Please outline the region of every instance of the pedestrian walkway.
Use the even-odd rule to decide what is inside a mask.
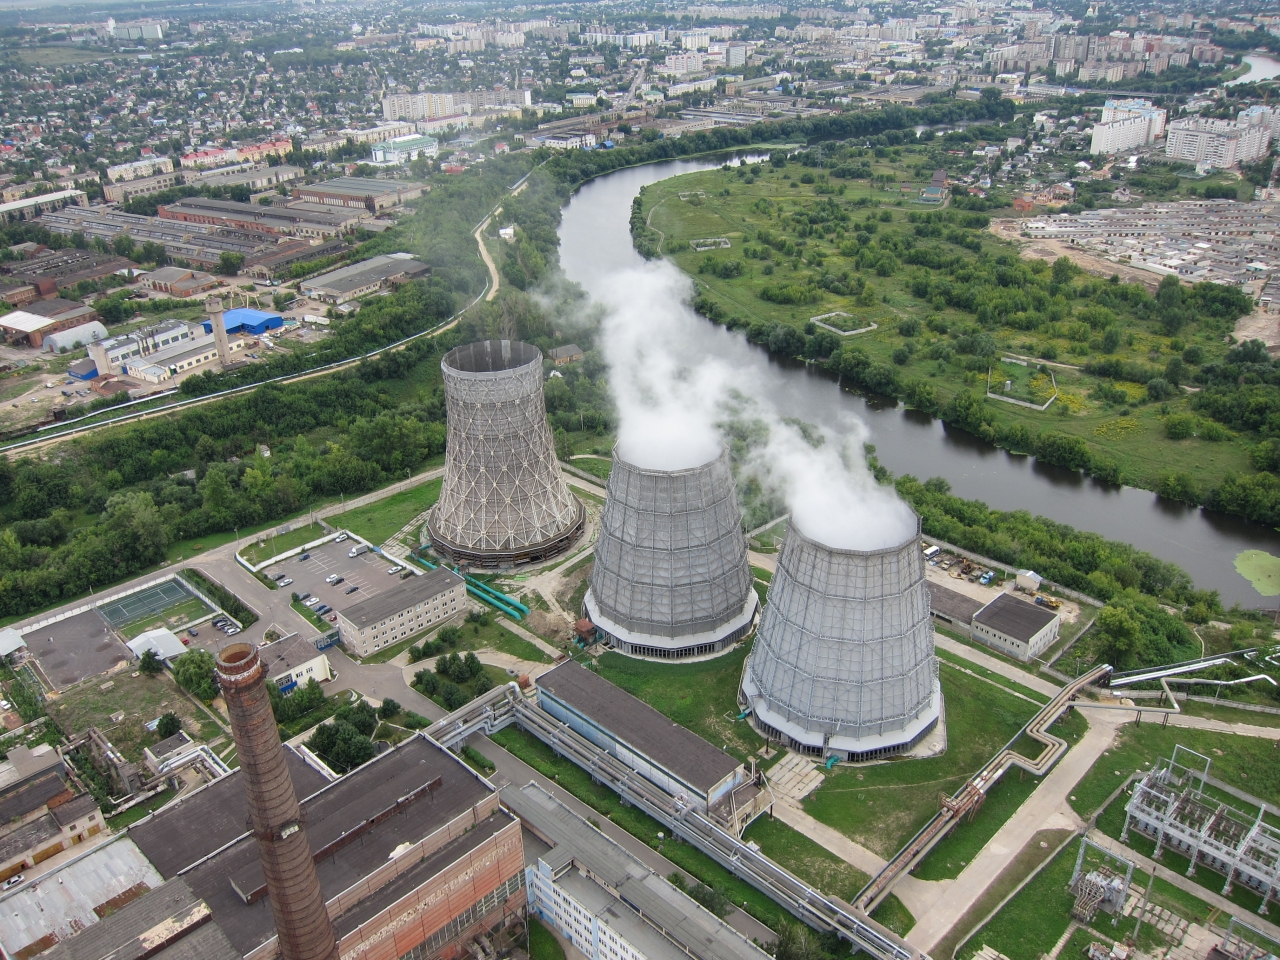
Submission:
[[[788,751],[768,772],[769,783],[776,797],[785,797],[797,803],[816,789],[825,779],[817,764],[811,759],[799,754]]]

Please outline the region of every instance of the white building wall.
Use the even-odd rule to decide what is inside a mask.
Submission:
[[[526,885],[529,907],[537,913],[541,919],[551,924],[590,960],[648,960],[647,956],[608,926],[603,924],[551,877],[549,867],[540,860],[537,865],[526,867]]]
[[[1151,141],[1150,131],[1151,127],[1150,118],[1138,115],[1131,115],[1123,119],[1095,124],[1090,149],[1091,154],[1111,154],[1144,146]]]

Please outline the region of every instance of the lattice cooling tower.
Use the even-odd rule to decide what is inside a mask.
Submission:
[[[727,451],[697,468],[670,471],[641,468],[624,460],[615,448],[589,591],[584,598],[585,613],[619,651],[636,656],[674,659],[719,653],[749,632],[758,604],[750,571]]]
[[[496,340],[473,343],[453,349],[442,360],[448,420],[446,469],[441,495],[428,520],[427,530],[435,550],[452,561],[480,566],[502,566],[541,560],[566,550],[582,533],[586,511],[563,482],[545,412],[542,381],[542,355],[536,347],[519,341]]]
[[[752,709],[757,730],[801,752],[850,760],[868,759],[910,749],[934,727],[940,714],[941,694],[937,680],[930,609],[917,523],[917,533],[896,547],[866,552],[828,547],[805,535],[792,523],[780,554],[757,636],[742,678],[742,698]]]

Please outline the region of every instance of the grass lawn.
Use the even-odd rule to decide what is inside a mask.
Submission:
[[[1188,715],[1208,718],[1234,724],[1242,724],[1273,728],[1280,727],[1280,715],[1236,708],[1224,700],[1214,705],[1187,700],[1179,704],[1182,711]]]
[[[957,335],[976,329],[974,312],[918,296],[911,282],[923,269],[903,263],[884,272],[857,257],[864,244],[888,236],[962,260],[957,273],[943,267],[934,285],[955,282],[978,256],[1017,255],[1013,247],[984,229],[951,227],[945,238],[917,237],[907,214],[928,209],[900,199],[896,186],[891,193],[864,179],[827,179],[829,175],[790,163],[783,169],[764,168],[745,181],[735,170],[710,170],[678,176],[644,188],[641,207],[653,228],[663,234],[666,257],[693,279],[699,290],[735,326],[782,324],[803,329],[811,319],[838,312],[847,315],[822,321],[843,329],[879,328],[847,337],[876,362],[890,365],[902,381],[919,380],[934,388],[942,407],[963,390],[985,397],[989,372],[994,393],[1002,393],[1005,381],[1012,381],[1011,396],[1042,404],[1055,390],[1038,360],[1025,365],[1003,359],[1012,355],[1055,359],[1074,367],[1106,356],[1162,367],[1191,342],[1203,349],[1206,363],[1221,358],[1227,344],[1206,325],[1191,325],[1172,339],[1157,323],[1125,310],[1115,311],[1124,339],[1108,352],[1100,335],[1068,314],[1061,321],[1019,331],[1014,324],[986,327],[997,349],[987,363],[957,352]],[[983,417],[1000,430],[1022,425],[1032,435],[1047,429],[1082,438],[1095,456],[1116,462],[1126,483],[1152,488],[1166,469],[1188,474],[1199,489],[1211,488],[1231,473],[1251,474],[1250,441],[1231,434],[1221,443],[1198,437],[1174,442],[1164,434],[1167,416],[1190,411],[1189,397],[1181,394],[1164,404],[1148,401],[1144,386],[1104,380],[1069,367],[1053,368],[1059,398],[1044,412],[986,398]],[[932,160],[920,165],[922,148],[904,148],[900,160],[868,158],[873,174],[916,183]],[[726,237],[730,248],[698,253],[689,241]],[[902,320],[921,325],[912,337],[898,331]],[[1104,400],[1094,389],[1104,381],[1115,391]],[[870,217],[874,234],[854,233]],[[797,183],[803,174],[815,174],[816,184]],[[871,294],[860,298],[857,291],[865,281]],[[789,292],[802,292],[809,302],[798,302]],[[846,282],[818,284],[824,276]]]
[[[1078,845],[1071,842],[988,923],[969,940],[961,954],[962,960],[967,960],[986,943],[1013,960],[1036,960],[1053,946],[1065,931],[1071,921],[1070,912],[1074,898],[1067,888],[1071,878]]]
[[[171,789],[167,789],[158,794],[116,816],[106,818],[106,825],[114,831],[120,831],[143,819],[151,813],[159,809],[175,797],[175,792]]]
[[[1274,740],[1173,727],[1162,727],[1149,720],[1140,726],[1126,725],[1119,731],[1112,746],[1075,787],[1070,799],[1073,809],[1084,818],[1091,817],[1131,773],[1172,754],[1174,747],[1180,744],[1212,759],[1211,774],[1271,804],[1280,804],[1280,764],[1276,762]]]
[[[330,623],[321,616],[315,613],[313,609],[309,607],[302,601],[291,601],[291,607],[311,623],[319,629],[326,632],[334,626]]]
[[[569,488],[572,493],[584,501],[601,507],[605,506],[603,498],[580,487],[570,483]]]
[[[1018,769],[1010,769],[990,791],[973,820],[958,823],[913,870],[912,875],[924,880],[942,880],[956,878],[1038,785],[1040,780]]]
[[[194,703],[180,690],[167,672],[152,676],[142,674],[135,677],[123,672],[107,680],[97,677],[46,702],[46,710],[64,733],[69,736],[97,726],[127,760],[140,763],[143,759],[143,749],[159,741],[159,736],[145,729],[145,725],[165,713],[174,712],[183,722],[183,728],[192,738],[209,739],[222,732],[205,710]],[[123,719],[114,720],[121,713]]]
[[[165,628],[178,632],[183,626],[214,612],[204,601],[197,597],[191,597],[161,611],[145,615],[114,628],[127,639],[132,639],[152,629]]]
[[[669,718],[704,738],[716,747],[727,747],[728,753],[745,762],[766,743],[746,720],[736,719],[740,711],[736,698],[742,667],[750,647],[744,644],[737,649],[713,659],[689,664],[645,661],[608,651],[599,658],[601,676],[647,703]]]
[[[329,523],[336,528],[349,530],[375,545],[382,545],[412,520],[435,504],[441,494],[442,478],[437,478],[365,506],[353,509],[329,518]]]
[[[612,460],[604,457],[580,455],[569,461],[573,467],[596,476],[602,481],[607,481],[611,472]]]
[[[938,649],[936,656],[952,665],[976,674],[994,685],[1021,695],[1042,704],[1049,703],[1049,697],[1017,682],[975,663],[957,654],[952,653],[946,650]]]
[[[317,523],[310,523],[293,529],[285,534],[260,538],[240,549],[239,555],[251,565],[257,566],[276,556],[321,538],[325,535],[324,529]]]
[[[565,951],[555,936],[537,917],[530,915],[528,919],[529,953],[531,960],[565,960]]]
[[[568,760],[555,754],[550,748],[531,734],[512,726],[493,734],[492,740],[591,807],[655,849],[698,880],[722,892],[739,908],[745,903],[745,911],[775,931],[782,921],[791,919],[781,907],[743,880],[735,876],[691,845],[669,837],[664,842],[658,839],[658,832],[669,832],[659,823],[633,806],[624,806],[616,793],[592,780],[588,774]]]
[[[983,680],[957,671],[942,660],[941,679],[945,702],[948,748],[944,756],[838,768],[804,802],[805,811],[883,856],[890,857],[935,814],[940,793],[951,794],[1018,733],[1022,726],[1037,712],[1037,706],[1001,690]]]
[[[490,615],[490,623],[463,622],[459,625],[463,635],[457,646],[460,651],[490,649],[525,660],[538,663],[551,663],[552,659],[533,644],[506,629]]]

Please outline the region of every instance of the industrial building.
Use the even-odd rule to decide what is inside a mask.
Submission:
[[[249,336],[261,336],[271,330],[282,328],[284,318],[278,313],[247,308],[234,308],[224,313],[224,325],[228,334],[239,334]],[[214,332],[212,320],[202,320],[204,332],[210,334]]]
[[[667,793],[684,798],[693,808],[728,822],[745,815],[747,821],[762,809],[756,800],[768,796],[758,791],[742,762],[571,659],[536,678],[536,688],[540,708],[616,758]]]
[[[0,204],[0,222],[27,219],[36,214],[61,208],[68,205],[83,205],[87,198],[85,192],[78,189],[66,189],[15,200]]]
[[[363,215],[354,217],[339,211],[316,212],[275,205],[268,206],[202,197],[187,197],[159,207],[157,211],[159,219],[227,227],[240,230],[257,231],[275,235],[314,239],[325,239],[335,236],[359,222]]]
[[[131,277],[137,269],[136,265],[121,257],[75,249],[65,249],[57,251],[48,251],[4,267],[18,281],[34,284],[42,297],[51,294],[58,288],[73,287],[81,281],[99,280],[112,275]]]
[[[167,347],[183,344],[190,344],[193,338],[192,326],[177,319],[162,321],[154,325],[136,330],[132,333],[111,337],[89,344],[88,349],[89,358],[94,361],[98,373],[103,375],[123,373],[126,362],[132,359],[157,353]]]
[[[446,466],[441,494],[428,519],[427,531],[435,550],[453,562],[493,568],[537,561],[565,552],[583,534],[586,513],[580,501],[571,495],[560,471],[544,404],[541,351],[521,341],[491,340],[462,345],[448,352],[441,361],[447,410]]]
[[[1051,609],[1021,600],[1003,592],[973,616],[970,636],[975,639],[1019,660],[1028,661],[1037,656],[1054,643],[1059,635],[1060,617]]]
[[[409,577],[387,590],[338,611],[337,623],[342,641],[351,650],[361,656],[366,656],[386,646],[429,629],[465,611],[466,587],[463,578],[442,566],[418,576]]]
[[[967,595],[935,583],[928,583],[931,615],[935,623],[962,636],[970,636],[972,622],[974,615],[984,607],[984,603]]]
[[[238,275],[268,280],[289,270],[294,264],[309,263],[325,258],[343,254],[347,247],[344,240],[336,238],[319,243],[303,240],[290,240],[281,242],[275,247],[263,249],[247,257]]]
[[[526,883],[529,911],[557,930],[590,960],[766,960],[768,954],[700,905],[599,830],[593,828],[537,783],[507,786],[501,790],[502,803],[519,817],[526,832]]]
[[[289,639],[278,640],[260,648],[259,655],[264,665],[267,681],[276,684],[282,693],[288,695],[298,687],[313,679],[319,682],[326,682],[332,678],[332,670],[327,655],[312,642],[296,636]]]
[[[60,353],[84,346],[107,337],[108,332],[105,326],[98,320],[92,320],[70,328],[48,334],[43,337],[43,348],[53,353]]]
[[[14,310],[0,317],[0,330],[8,343],[25,343],[34,348],[42,348],[45,336],[84,325],[88,320],[97,320],[97,313],[90,308],[84,308],[83,312],[78,311],[58,316],[45,316],[24,309]]]
[[[230,340],[225,355],[221,356],[216,336],[200,336],[178,345],[162,349],[154,353],[126,361],[122,372],[129,377],[155,384],[161,383],[219,360],[224,363],[231,362],[232,355],[246,351],[251,341],[241,338]]]
[[[1125,809],[1125,822],[1119,839],[1126,843],[1131,828],[1156,841],[1154,856],[1157,861],[1166,847],[1191,860],[1188,877],[1201,865],[1226,876],[1225,897],[1238,882],[1262,898],[1258,913],[1266,914],[1269,904],[1280,903],[1280,829],[1266,819],[1268,804],[1230,787],[1228,791],[1259,812],[1245,812],[1224,801],[1224,786],[1209,777],[1211,759],[1179,745],[1170,759],[1161,759],[1137,781]]]
[[[676,659],[714,655],[730,648],[750,631],[758,607],[727,449],[705,464],[684,470],[656,470],[633,465],[615,448],[589,588],[583,602],[585,615],[612,646],[629,655],[649,658]]]
[[[127,180],[117,183],[108,183],[103,185],[104,199],[110,203],[125,203],[136,197],[152,195],[178,186],[184,180],[179,172],[168,172],[138,179]]]
[[[339,305],[379,291],[394,283],[428,277],[431,268],[406,253],[396,253],[372,258],[325,273],[299,284],[301,294],[335,305]]]
[[[165,266],[139,276],[138,281],[140,285],[157,292],[180,298],[192,296],[208,291],[219,285],[220,281],[210,274],[177,266]]]
[[[0,765],[0,880],[5,880],[102,831],[104,822],[97,804],[88,793],[77,793],[62,757],[53,746],[42,744],[32,748],[19,745],[9,749],[7,758]]]
[[[293,188],[292,194],[294,198],[338,207],[363,208],[374,214],[403,204],[420,197],[426,188],[421,184],[353,177],[340,177],[335,179],[316,184]]]
[[[801,753],[858,761],[909,751],[935,727],[942,709],[918,522],[910,537],[897,546],[868,551],[832,548],[807,535],[794,524],[789,527],[769,590],[768,601],[741,681],[741,697],[758,732]]]

